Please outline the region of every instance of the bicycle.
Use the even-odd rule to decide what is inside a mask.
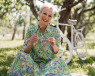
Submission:
[[[63,54],[60,56],[67,64],[71,61],[73,53],[73,50],[75,50],[75,53],[76,51],[78,57],[79,57],[80,60],[85,60],[87,56],[87,47],[85,41],[85,40],[82,33],[75,29],[76,28],[72,25],[76,25],[77,21],[78,20],[70,20],[69,18],[68,23],[70,24],[59,23],[60,16],[59,13],[60,12],[66,9],[64,8],[62,9],[60,9],[57,14],[58,14],[57,21],[57,23],[56,28],[60,31],[60,35],[63,40],[61,46],[61,47],[63,51],[64,52],[60,54]],[[59,27],[59,25],[67,26],[71,26],[71,43],[70,41],[62,32]],[[74,44],[73,42],[74,40]]]

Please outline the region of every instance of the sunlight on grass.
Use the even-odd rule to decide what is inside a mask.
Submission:
[[[94,40],[91,41],[90,40],[86,41],[87,43],[87,59],[83,61],[79,60],[77,55],[76,54],[74,50],[73,52],[73,56],[71,61],[68,65],[69,68],[72,74],[73,73],[82,74],[94,76],[95,74],[95,42],[94,44],[95,40],[93,41]],[[92,69],[92,70],[91,71],[91,69]]]
[[[73,65],[69,67],[71,72],[71,73],[75,73],[80,74],[88,75],[89,70],[87,68],[91,65],[87,64],[81,64],[83,63],[78,64],[76,61],[74,64],[73,62]],[[69,65],[68,64],[68,66],[69,66]]]
[[[12,62],[14,61],[12,60],[16,57],[15,56],[20,50],[23,44],[23,40],[19,39],[16,39],[12,41],[12,40],[8,38],[9,39],[4,38],[2,39],[0,39],[0,76],[7,76],[7,72],[9,68],[10,67]]]
[[[15,51],[13,50],[5,53],[8,55],[12,55],[10,54],[16,55],[18,51]]]
[[[20,41],[15,40],[11,41],[10,40],[8,41],[3,40],[5,41],[0,41],[0,48],[8,48],[6,47],[10,48],[9,47],[13,48],[19,46],[19,45],[23,45],[23,40],[18,40]]]
[[[2,70],[4,68],[9,69],[9,66],[8,65],[12,64],[9,62],[12,62],[14,58],[18,51],[19,53],[19,50],[14,51],[16,50],[14,50],[6,51],[8,50],[5,51],[1,53],[0,54],[0,65],[1,63],[0,70]]]
[[[94,56],[95,58],[95,50],[91,49],[88,49],[88,52],[89,56]]]

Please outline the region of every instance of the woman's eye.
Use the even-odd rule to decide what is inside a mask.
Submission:
[[[49,17],[51,17],[50,14]]]
[[[46,13],[43,14],[46,15]]]

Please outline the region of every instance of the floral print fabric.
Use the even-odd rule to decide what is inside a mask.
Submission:
[[[16,56],[8,72],[8,75],[17,76],[15,75],[20,76],[71,76],[70,72],[67,66],[64,61],[55,54],[54,53],[51,45],[48,41],[49,36],[50,37],[54,37],[56,41],[56,46],[57,46],[59,51],[57,52],[60,52],[61,51],[60,46],[60,35],[57,29],[48,25],[47,26],[47,27],[44,33],[41,32],[39,28],[39,26],[34,26],[28,29],[27,33],[26,34],[25,41],[24,39],[24,44],[20,51]],[[30,40],[30,37],[35,34],[38,35],[39,39],[38,41],[34,43],[29,53],[30,54],[26,54],[24,51],[25,47],[29,44]]]

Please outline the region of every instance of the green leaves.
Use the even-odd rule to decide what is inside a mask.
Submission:
[[[19,20],[18,18],[17,22],[20,26],[24,21],[24,20],[21,15],[19,15]]]

